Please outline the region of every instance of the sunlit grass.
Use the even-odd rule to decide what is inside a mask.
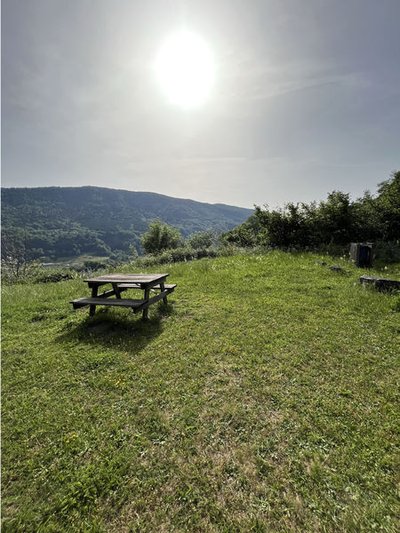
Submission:
[[[265,255],[244,255],[161,267],[178,286],[168,307],[151,308],[147,324],[126,310],[108,309],[89,321],[87,311],[73,312],[67,302],[88,292],[81,280],[50,284],[23,285],[3,288],[3,531],[374,531],[397,531],[398,508],[395,491],[398,407],[398,365],[400,330],[399,297],[361,288],[357,281],[362,272],[342,262],[347,272],[342,275],[318,264],[315,256],[272,253]]]

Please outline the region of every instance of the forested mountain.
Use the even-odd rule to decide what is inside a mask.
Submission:
[[[109,255],[128,254],[132,245],[140,250],[140,236],[147,228],[150,220],[159,219],[178,228],[184,237],[198,231],[211,230],[218,232],[226,231],[243,222],[251,214],[251,210],[220,204],[210,204],[170,197],[154,193],[126,191],[95,187],[47,187],[43,188],[2,188],[2,215],[3,241],[11,240],[15,243],[20,242],[28,250],[30,258],[44,258],[52,260],[84,254],[93,255]]]

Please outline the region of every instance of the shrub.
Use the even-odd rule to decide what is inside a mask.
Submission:
[[[215,240],[215,234],[211,231],[205,231],[203,232],[198,232],[191,235],[188,239],[187,244],[192,248],[196,250],[200,249],[209,248],[214,244]]]
[[[389,263],[400,262],[400,241],[390,242],[386,242],[380,241],[375,243],[373,247],[373,252],[376,259],[377,260],[382,263]]]
[[[178,248],[182,241],[182,236],[177,228],[156,220],[150,223],[148,230],[141,236],[141,243],[146,253],[152,254],[156,254],[166,250]]]
[[[67,271],[51,271],[44,274],[40,275],[35,278],[35,281],[39,283],[51,283],[69,280],[77,277],[77,273],[72,271]]]
[[[109,264],[109,263],[104,261],[92,260],[86,260],[83,265],[85,270],[97,270],[105,268],[110,265]]]
[[[248,248],[253,247],[260,243],[263,233],[259,218],[252,214],[245,222],[228,232],[222,235],[221,238],[222,245],[229,245],[238,246],[242,248]]]
[[[65,268],[61,269],[57,268],[51,269],[44,267],[38,262],[33,261],[24,263],[23,267],[16,271],[13,268],[9,269],[9,264],[5,263],[2,264],[2,281],[9,284],[20,283],[51,283],[75,279],[79,274],[74,270]]]
[[[1,266],[1,278],[3,282],[12,284],[13,283],[25,283],[35,279],[42,270],[41,264],[36,261],[19,261],[13,258],[2,259]]]
[[[144,266],[142,267],[154,266],[160,264],[165,264],[177,262],[184,262],[208,257],[213,258],[223,255],[232,255],[232,247],[220,248],[204,248],[196,250],[187,246],[165,251],[160,254],[151,254],[138,259],[132,263],[135,267]]]

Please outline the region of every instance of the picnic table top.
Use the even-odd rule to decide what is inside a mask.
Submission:
[[[128,274],[114,273],[112,274],[108,274],[92,278],[86,279],[84,281],[91,284],[114,283],[137,283],[142,285],[151,284],[164,279],[170,274],[166,273],[142,274]]]

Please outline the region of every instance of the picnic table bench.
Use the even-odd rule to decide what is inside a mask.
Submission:
[[[84,280],[88,285],[91,290],[91,297],[85,297],[73,300],[70,302],[75,310],[84,307],[89,306],[89,315],[93,316],[98,305],[108,306],[127,307],[131,308],[134,313],[142,311],[144,320],[148,318],[148,310],[149,306],[162,299],[167,304],[167,295],[174,291],[176,284],[166,284],[165,281],[169,274],[165,273],[159,274],[123,274],[115,273],[91,278]],[[144,291],[143,298],[141,299],[122,298],[121,293],[131,289]],[[102,293],[98,294],[99,288],[107,284],[111,284],[111,289],[106,290]],[[150,298],[151,291],[156,294]]]

